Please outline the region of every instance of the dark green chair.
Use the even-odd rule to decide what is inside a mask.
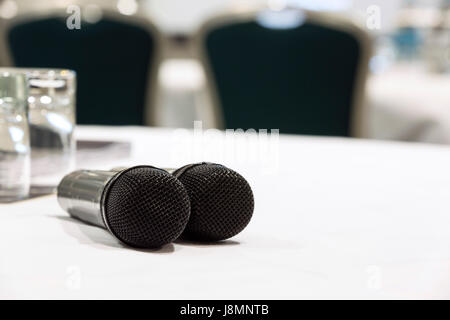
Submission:
[[[224,17],[208,22],[203,28],[201,34],[201,43],[205,57],[206,69],[211,81],[219,116],[218,122],[222,121],[223,127],[231,129],[276,129],[280,129],[280,133],[343,136],[355,135],[354,123],[359,116],[357,110],[362,91],[367,65],[368,48],[364,34],[355,26],[345,21],[320,18],[320,14],[306,13],[306,20],[296,26],[287,28],[270,28],[258,22],[258,12],[243,15]]]
[[[77,74],[77,124],[125,125],[146,125],[146,107],[148,103],[148,90],[154,68],[156,41],[155,37],[149,29],[137,24],[133,24],[105,17],[97,23],[91,24],[82,22],[81,29],[68,30],[65,18],[51,17],[35,19],[11,25],[6,36],[9,43],[11,57],[15,66],[24,67],[66,68],[75,70]]]

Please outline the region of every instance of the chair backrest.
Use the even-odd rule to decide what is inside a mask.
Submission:
[[[66,16],[51,15],[40,18],[35,17],[13,24],[7,30],[6,38],[10,48],[10,55],[15,66],[28,67],[65,68],[75,70],[77,74],[77,124],[129,125],[143,125],[149,120],[146,111],[149,98],[148,89],[152,80],[151,72],[155,69],[157,39],[150,29],[143,26],[112,18],[107,14],[98,22],[91,24],[83,22],[80,29],[69,29],[66,25]]]
[[[287,28],[271,28],[259,22],[257,12],[241,17],[232,17],[212,20],[203,27],[200,41],[204,51],[207,74],[215,85],[215,97],[222,113],[224,127],[229,128],[280,129],[281,133],[342,136],[354,135],[353,126],[356,115],[356,101],[362,95],[359,91],[363,86],[367,65],[367,45],[358,33],[354,31],[357,27],[343,28],[340,23],[330,24],[316,18],[317,14],[306,13],[306,19],[297,25]]]

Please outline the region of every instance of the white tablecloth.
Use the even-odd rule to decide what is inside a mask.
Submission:
[[[384,73],[370,77],[367,86],[367,93],[368,99],[367,104],[369,129],[369,138],[382,139],[408,141],[416,141],[443,144],[450,144],[450,75],[431,73],[425,67],[418,65],[399,65]]]
[[[450,160],[450,148],[442,146],[330,138],[280,136],[277,148],[271,148],[270,155],[261,153],[279,163],[268,170],[262,170],[258,159],[225,159],[225,163],[245,176],[253,188],[256,204],[254,217],[247,229],[232,239],[213,245],[180,242],[168,245],[159,250],[136,250],[124,247],[102,229],[73,221],[58,205],[54,195],[16,203],[0,205],[0,298],[225,298],[246,299],[311,298],[450,298]],[[125,165],[142,163],[164,166],[180,166],[187,160],[173,152],[187,136],[163,129],[78,127],[79,138],[129,140],[133,142],[132,158]],[[99,168],[117,164],[99,155]],[[216,151],[206,160],[219,161],[225,158]],[[217,144],[209,142],[197,148],[217,148]],[[211,139],[220,141],[220,134]]]

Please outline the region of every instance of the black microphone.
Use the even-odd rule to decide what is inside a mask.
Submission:
[[[118,171],[96,171],[84,170],[76,171],[64,177],[57,188],[57,196],[60,206],[73,217],[88,223],[105,228],[119,240],[129,246],[141,248],[151,248],[158,247],[171,242],[178,238],[184,229],[188,221],[190,213],[190,201],[186,190],[179,180],[164,170],[149,166],[137,166]]]
[[[253,214],[254,208],[254,199],[251,187],[245,179],[238,173],[220,164],[208,163],[204,162],[200,163],[187,165],[172,172],[184,186],[189,196],[191,205],[191,215],[184,231],[181,236],[183,238],[198,241],[217,241],[230,238],[241,232],[249,223]]]

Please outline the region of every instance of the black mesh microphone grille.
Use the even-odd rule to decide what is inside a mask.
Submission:
[[[172,241],[179,237],[187,223],[190,212],[190,205],[187,193],[181,182],[166,172],[155,168],[142,166],[129,169],[121,174],[111,185],[105,198],[105,216],[112,233],[123,242],[131,246],[145,248],[159,247]]]
[[[208,163],[204,163],[188,167],[180,168],[178,178],[183,184],[187,191],[191,201],[191,214],[187,225],[182,235],[183,238],[201,241],[215,241],[227,239],[241,232],[249,223],[253,213],[254,207],[254,200],[252,191],[247,181],[238,173],[222,165]],[[177,175],[177,171],[173,174]]]

